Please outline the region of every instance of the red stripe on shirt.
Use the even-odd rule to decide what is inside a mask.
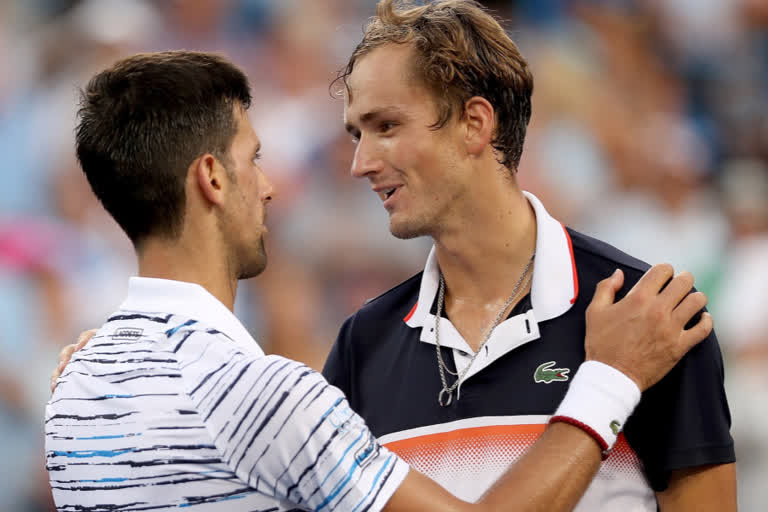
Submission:
[[[572,265],[572,269],[574,290],[574,295],[570,302],[572,304],[574,304],[578,296],[578,277],[572,243],[570,236],[565,226],[561,224],[563,228],[568,243]]]

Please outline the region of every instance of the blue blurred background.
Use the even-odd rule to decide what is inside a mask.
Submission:
[[[129,242],[95,200],[73,157],[73,134],[76,91],[95,72],[132,52],[183,48],[223,52],[246,70],[255,89],[251,117],[263,142],[263,167],[279,191],[270,211],[269,267],[262,277],[241,284],[236,312],[267,349],[320,367],[342,321],[364,302],[421,269],[429,246],[428,240],[397,241],[388,234],[386,215],[375,193],[347,174],[353,147],[341,124],[342,103],[329,95],[329,83],[360,37],[364,20],[374,12],[375,0],[0,0],[0,440],[0,511],[51,511],[40,433],[49,375],[62,345],[72,342],[81,330],[100,325],[121,300],[136,266]],[[535,78],[534,110],[519,177],[563,221],[652,263],[668,261],[695,274],[698,287],[708,294],[726,361],[726,375],[739,461],[740,511],[764,511],[768,502],[768,437],[763,431],[768,417],[768,0],[509,0],[483,2],[499,14],[533,67]]]

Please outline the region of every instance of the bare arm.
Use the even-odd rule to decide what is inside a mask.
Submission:
[[[571,510],[578,502],[598,470],[602,459],[601,451],[595,440],[579,428],[563,423],[556,423],[551,425],[521,460],[496,483],[480,502],[489,504],[492,510]],[[521,489],[514,497],[499,491],[504,486],[509,486],[514,480]],[[510,497],[516,507],[508,507]]]
[[[562,423],[558,423],[550,426],[522,459],[509,469],[477,504],[469,504],[458,499],[432,480],[415,470],[411,471],[385,507],[384,512],[415,512],[434,511],[459,512],[503,510],[510,511],[569,511],[576,505],[600,466],[601,452],[596,442],[581,429]]]
[[[669,486],[665,491],[657,493],[657,499],[662,512],[680,512],[694,510],[698,512],[737,512],[737,490],[735,464],[730,463],[719,465],[697,467],[674,471],[671,476]]]

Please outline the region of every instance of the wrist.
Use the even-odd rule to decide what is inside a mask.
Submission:
[[[599,361],[585,361],[579,368],[570,384],[568,391],[549,423],[564,422],[581,428],[595,440],[603,452],[603,458],[607,457],[625,423],[639,402],[641,394],[639,387],[633,380],[618,370]]]

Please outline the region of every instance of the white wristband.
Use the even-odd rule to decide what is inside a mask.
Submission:
[[[615,368],[597,361],[585,361],[580,366],[570,384],[569,389],[550,422],[566,422],[582,428],[594,438],[601,447],[604,459],[608,455],[625,423],[639,402],[641,393],[634,381]]]

